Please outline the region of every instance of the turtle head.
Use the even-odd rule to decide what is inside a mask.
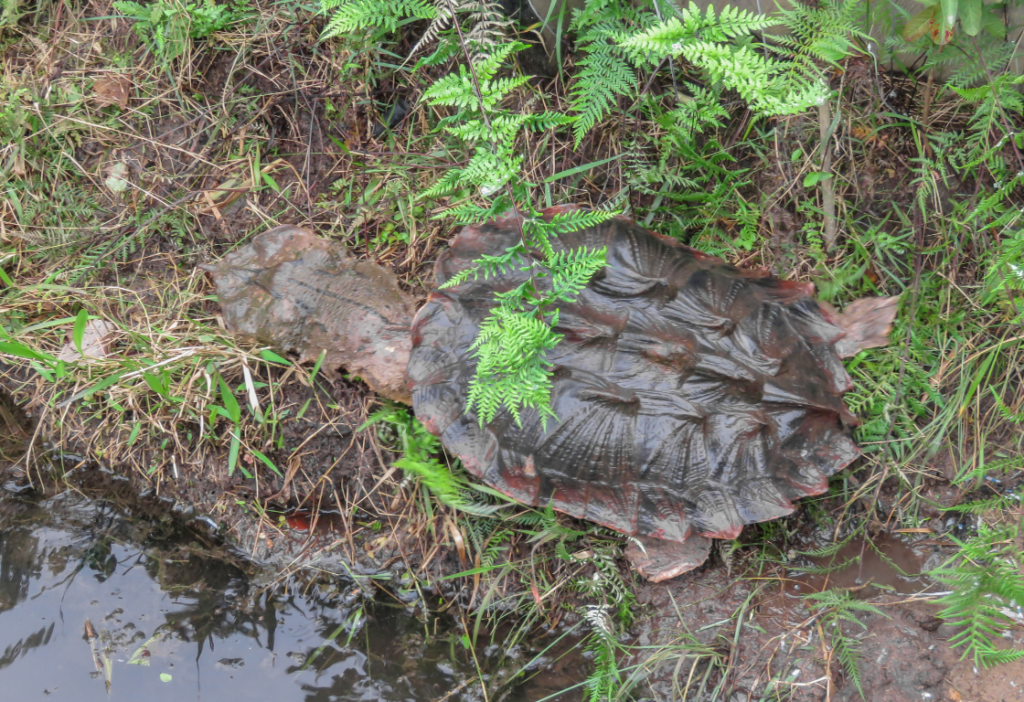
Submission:
[[[296,356],[299,363],[316,362],[329,377],[342,368],[364,380],[374,391],[393,400],[412,404],[405,373],[412,345],[410,329],[417,305],[414,299],[400,288],[395,274],[374,263],[352,258],[339,243],[321,238],[306,229],[285,224],[265,232],[214,265],[199,266],[212,277],[223,312],[225,325],[231,332]]]

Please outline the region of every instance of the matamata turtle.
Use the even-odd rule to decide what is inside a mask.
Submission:
[[[565,337],[546,357],[553,365],[552,406],[558,418],[543,426],[536,410],[524,409],[520,426],[505,412],[483,427],[466,406],[467,389],[476,367],[471,345],[498,292],[516,287],[528,273],[518,270],[433,291],[417,313],[414,299],[402,292],[393,274],[374,264],[351,259],[340,246],[292,225],[272,229],[208,269],[213,275],[228,329],[298,355],[301,363],[325,355],[322,368],[346,368],[383,395],[412,405],[418,418],[478,478],[516,500],[590,520],[632,537],[625,554],[643,576],[658,582],[688,571],[706,560],[712,538],[736,538],[744,525],[790,515],[794,499],[826,492],[828,478],[859,456],[850,431],[857,423],[841,398],[853,385],[839,358],[886,342],[898,299],[872,298],[853,302],[842,316],[813,298],[813,284],[785,281],[758,270],[741,269],[620,217],[555,238],[555,248],[607,247],[607,266],[595,275],[573,304],[561,304],[556,331]],[[509,218],[464,228],[437,259],[434,282],[440,286],[483,254],[498,255],[521,240],[517,220]],[[553,208],[542,213],[548,217],[566,208]]]

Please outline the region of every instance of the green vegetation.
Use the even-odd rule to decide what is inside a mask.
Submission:
[[[27,477],[47,485],[89,457],[159,492],[195,502],[227,525],[259,517],[274,539],[284,510],[310,501],[343,514],[354,560],[384,543],[407,543],[415,569],[374,579],[457,617],[465,635],[452,647],[466,657],[493,643],[512,649],[544,632],[586,639],[586,693],[592,700],[643,698],[650,680],[662,681],[677,699],[725,698],[741,689],[760,700],[797,698],[811,670],[870,692],[871,626],[891,604],[836,585],[795,599],[793,619],[764,617],[780,587],[798,577],[831,577],[864,555],[817,563],[884,529],[935,543],[945,561],[920,599],[937,600],[958,652],[980,668],[1020,657],[1002,641],[1021,604],[1018,486],[1022,477],[1021,331],[1024,312],[1024,79],[1007,68],[1016,38],[980,3],[938,3],[909,14],[876,2],[894,18],[886,48],[924,53],[917,83],[888,74],[886,61],[865,51],[863,3],[823,2],[764,18],[728,9],[596,0],[553,21],[550,52],[487,2],[327,0],[319,5],[160,2],[68,5],[5,3],[0,25],[7,53],[0,91],[0,381],[40,422],[26,452]],[[474,480],[405,409],[380,405],[357,381],[236,342],[222,326],[209,284],[196,269],[277,223],[301,223],[396,271],[408,288],[421,294],[432,285],[431,266],[456,226],[514,212],[522,216],[522,240],[454,281],[514,268],[524,282],[503,295],[476,345],[478,365],[468,408],[484,423],[502,412],[538,411],[553,423],[545,351],[558,343],[556,305],[573,298],[604,262],[604,252],[561,250],[558,235],[620,213],[711,254],[817,286],[820,298],[840,308],[863,295],[902,295],[891,346],[861,353],[847,363],[855,389],[846,395],[865,457],[792,518],[748,528],[739,540],[721,545],[708,571],[689,580],[698,596],[638,604],[655,590],[637,583],[621,557],[624,538],[546,509],[524,509]],[[495,700],[534,673],[536,660],[474,661],[483,675],[499,667],[508,675],[480,685]],[[698,613],[738,593],[732,612],[693,625]],[[659,639],[630,638],[649,617],[659,617]],[[569,202],[584,206],[544,220],[541,210]],[[967,531],[950,534],[947,519],[963,512]]]
[[[195,3],[184,4],[180,2],[160,0],[147,5],[130,0],[115,0],[113,7],[134,21],[134,29],[142,40],[148,44],[158,60],[166,64],[189,51],[190,39],[203,39],[225,28],[237,19],[238,10],[227,4],[218,4],[211,0]]]
[[[555,215],[548,223],[530,203],[528,186],[519,175],[523,159],[514,155],[517,138],[523,128],[540,132],[571,124],[572,118],[548,112],[515,115],[497,107],[510,92],[528,81],[524,75],[514,79],[495,77],[506,58],[526,45],[515,43],[498,46],[489,56],[435,82],[423,95],[428,104],[456,108],[460,124],[442,127],[473,151],[466,167],[451,169],[421,197],[438,198],[468,191],[494,198],[487,207],[465,201],[441,213],[463,225],[487,220],[509,211],[522,215],[520,243],[499,255],[480,258],[477,269],[463,271],[444,284],[448,288],[482,274],[485,278],[510,269],[522,271],[525,280],[516,288],[496,295],[498,305],[482,326],[473,350],[479,364],[468,394],[467,411],[476,410],[481,425],[491,421],[505,407],[520,424],[520,411],[527,406],[539,412],[543,422],[555,416],[550,406],[551,377],[544,355],[563,338],[554,331],[559,313],[550,307],[560,302],[572,302],[606,260],[604,250],[555,251],[552,240],[557,234],[595,225],[615,215],[611,212],[568,212]]]
[[[950,641],[955,647],[964,647],[963,656],[972,658],[976,666],[987,667],[1024,658],[1024,649],[995,647],[995,643],[1002,633],[1017,625],[1020,619],[1020,602],[1024,601],[1024,577],[1021,573],[1019,523],[1011,527],[995,528],[981,523],[977,535],[963,542],[955,542],[963,549],[951,561],[932,573],[933,577],[949,586],[951,591],[938,601],[946,607],[938,614],[952,624],[963,627]]]
[[[829,643],[832,654],[845,671],[848,679],[854,683],[863,700],[865,697],[860,678],[860,663],[862,656],[859,642],[844,631],[844,624],[852,624],[866,630],[866,625],[856,617],[857,613],[869,613],[881,616],[885,616],[878,608],[870,604],[856,600],[849,591],[833,590],[826,590],[806,595],[811,610],[820,616],[823,630],[829,632]]]

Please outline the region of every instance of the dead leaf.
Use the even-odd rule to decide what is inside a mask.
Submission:
[[[117,327],[113,324],[104,320],[91,319],[86,323],[82,340],[82,353],[78,352],[73,339],[68,340],[58,355],[58,359],[67,362],[73,362],[81,360],[83,356],[87,358],[102,359],[109,355],[109,346],[117,331]]]
[[[122,110],[128,106],[130,82],[127,76],[116,74],[108,74],[98,78],[94,81],[93,88],[95,94],[94,99],[99,105],[118,105]]]
[[[27,170],[22,152],[19,150],[14,154],[12,168],[14,175],[21,177],[25,177],[27,174]]]
[[[250,191],[255,186],[251,175],[245,178],[238,176],[233,176],[227,179],[205,194],[209,206],[202,211],[212,213],[220,220],[220,211],[224,210],[238,198]],[[263,166],[260,172],[261,176],[270,174],[289,165],[284,159],[277,159],[272,162]]]
[[[465,569],[468,567],[466,544],[460,531],[454,522],[450,518],[446,518],[445,522],[452,539],[456,546],[462,568]]]

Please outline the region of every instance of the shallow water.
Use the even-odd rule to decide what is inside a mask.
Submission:
[[[858,597],[865,598],[875,597],[883,592],[908,595],[924,590],[931,581],[921,576],[924,559],[920,553],[895,535],[887,533],[880,533],[869,540],[864,537],[854,539],[830,556],[805,559],[807,563],[822,570],[818,572],[807,572],[791,575],[785,584],[786,594],[801,595],[835,588],[850,590]],[[808,547],[813,547],[814,543],[808,542]]]
[[[261,592],[228,555],[167,519],[134,519],[108,504],[91,501],[69,492],[36,504],[0,496],[0,700],[134,701],[229,700],[307,701],[484,699],[473,659],[450,620],[430,615],[415,616],[406,607],[367,597],[351,582],[299,588],[297,584]],[[503,700],[538,700],[573,681],[573,669],[539,676],[514,688],[505,685]],[[492,691],[501,687],[502,666],[489,675],[485,650],[477,652]],[[568,693],[551,699],[578,699],[578,693]]]

